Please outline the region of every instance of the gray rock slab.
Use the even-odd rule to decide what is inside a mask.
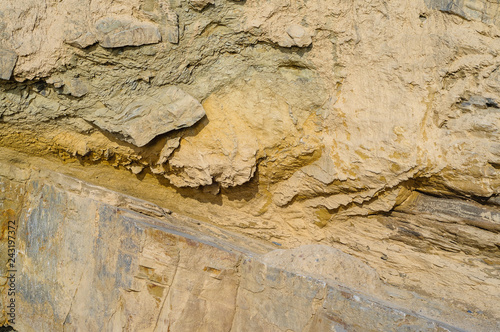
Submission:
[[[114,109],[104,108],[84,117],[88,121],[92,122],[100,128],[110,132],[118,134],[123,140],[139,147],[144,146],[157,136],[174,130],[192,126],[205,115],[205,111],[202,106],[198,101],[178,87],[171,86],[158,90],[150,95],[140,96],[120,105],[124,105],[122,109]]]
[[[342,284],[342,280],[331,277],[345,273],[361,282],[373,282],[375,277],[363,263],[337,250],[320,246],[307,246],[292,250],[280,250],[259,255],[245,249],[252,240],[221,230],[216,237],[208,236],[193,227],[194,221],[188,221],[175,214],[168,214],[153,204],[108,190],[52,171],[38,170],[29,177],[20,175],[12,166],[8,170],[0,163],[0,210],[9,212],[9,219],[15,220],[17,227],[16,245],[19,249],[16,259],[17,319],[14,328],[20,331],[62,331],[66,330],[99,331],[138,331],[145,326],[157,331],[240,331],[462,331],[462,329],[433,319],[381,299],[372,292],[363,292]],[[484,326],[475,325],[474,331],[495,331],[500,327],[496,322],[486,322]],[[5,309],[5,287],[0,284],[0,309]],[[437,312],[448,310],[444,305],[432,309]],[[421,307],[430,303],[419,297]],[[11,204],[17,200],[24,204]]]
[[[97,38],[101,46],[105,48],[113,48],[129,46],[138,46],[157,43],[161,41],[161,35],[157,26],[148,22],[141,22],[126,18],[107,17],[96,22],[95,27],[97,31]]]
[[[451,223],[458,223],[473,226],[490,231],[500,233],[500,214],[497,209],[471,201],[450,198],[438,197],[418,193],[414,193],[402,204],[394,209],[398,211],[424,216],[433,216],[439,220]]]
[[[7,80],[11,78],[17,59],[17,54],[13,51],[1,48],[0,49],[0,79]]]
[[[484,0],[425,0],[426,5],[430,8],[439,10],[445,13],[456,15],[468,20],[472,20],[481,21],[488,24],[494,24],[499,26],[499,5],[498,1]]]

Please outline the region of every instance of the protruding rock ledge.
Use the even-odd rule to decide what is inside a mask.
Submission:
[[[12,166],[12,172],[0,175],[1,208],[15,197],[17,203],[21,197],[25,203],[12,205],[11,215],[19,216],[16,242],[21,249],[16,261],[18,271],[16,303],[19,315],[15,327],[21,331],[38,330],[61,331],[67,329],[100,331],[122,329],[135,331],[146,325],[156,331],[172,330],[179,331],[205,330],[216,331],[370,331],[377,325],[377,330],[462,331],[458,328],[425,316],[423,312],[443,313],[451,310],[445,305],[439,306],[418,296],[419,305],[430,308],[419,314],[386,300],[384,294],[375,294],[372,290],[387,289],[396,302],[398,297],[393,289],[381,282],[374,271],[358,259],[334,249],[315,245],[289,250],[273,251],[260,255],[248,249],[260,243],[222,230],[211,236],[199,231],[201,223],[168,212],[151,203],[136,199],[53,172],[43,170],[33,171],[30,178],[16,176]],[[478,330],[495,330],[495,323],[487,323]],[[272,249],[261,242],[260,250],[265,252]],[[398,296],[407,299],[414,295],[408,292]],[[462,327],[464,322],[458,319],[452,323]],[[473,323],[479,320],[464,318]],[[0,301],[0,309],[6,307]]]
[[[456,199],[435,197],[414,192],[404,203],[394,210],[422,216],[429,216],[448,223],[454,223],[463,224],[476,227],[493,232],[500,233],[500,212],[496,209],[471,201]]]
[[[98,42],[96,37],[93,33],[89,32],[83,32],[83,33],[79,35],[76,39],[66,40],[65,42],[70,45],[76,47],[81,48],[83,49],[92,45],[93,45]]]
[[[139,46],[158,43],[162,40],[160,32],[157,26],[152,23],[138,21],[134,19],[126,17],[106,17],[95,22],[95,32],[87,31],[82,32],[77,38],[64,41],[68,44],[82,49],[92,45],[98,42],[101,47],[108,48],[116,48],[128,46]]]
[[[174,86],[164,88],[160,89],[151,94],[135,98],[124,105],[123,109],[117,109],[103,108],[91,114],[82,116],[88,121],[92,122],[100,128],[113,133],[119,134],[121,138],[125,141],[140,147],[144,146],[157,136],[175,130],[191,126],[201,119],[205,115],[205,111],[202,105],[190,95],[179,88]]]
[[[2,48],[0,48],[0,79],[7,80],[11,78],[17,59],[17,54],[13,51]]]
[[[209,5],[212,5],[216,2],[213,0],[189,0],[189,3],[191,7],[199,11],[203,10],[203,9]]]

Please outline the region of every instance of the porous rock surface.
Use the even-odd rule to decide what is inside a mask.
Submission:
[[[288,249],[317,244],[339,249],[369,265],[381,281],[430,299],[446,299],[453,309],[494,325],[500,320],[499,202],[500,192],[500,58],[500,2],[485,0],[404,0],[400,1],[322,0],[313,1],[221,0],[69,0],[61,1],[5,0],[0,9],[0,147],[7,164],[42,156],[44,166],[93,184],[133,196],[221,229],[229,230],[277,248]],[[272,260],[279,268],[292,268],[288,254]],[[319,263],[313,270],[325,273],[330,273]],[[366,291],[376,294],[381,285]],[[326,259],[324,266],[336,262]]]

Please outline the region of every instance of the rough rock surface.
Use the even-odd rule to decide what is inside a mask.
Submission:
[[[500,326],[454,310],[449,304],[419,296],[411,292],[403,292],[381,282],[376,272],[358,259],[330,247],[318,245],[303,246],[292,250],[274,250],[268,245],[254,241],[245,241],[234,233],[214,229],[208,225],[169,212],[156,205],[89,184],[68,176],[24,164],[13,166],[1,161],[0,166],[0,189],[7,193],[0,202],[2,230],[10,219],[16,221],[17,311],[15,328],[20,331],[106,330],[115,331],[392,331],[410,330],[429,331],[459,331],[463,328],[496,329]],[[2,292],[2,307],[8,302],[7,292]]]
[[[10,79],[17,60],[17,54],[9,50],[3,49],[0,48],[0,79],[6,80]]]
[[[201,104],[192,97],[177,87],[171,86],[133,99],[124,101],[120,98],[108,100],[104,103],[109,107],[104,107],[90,114],[83,115],[84,119],[95,124],[100,128],[119,135],[126,141],[140,147],[144,146],[157,136],[171,131],[191,126],[205,116],[205,112]]]
[[[403,0],[399,1],[323,0],[312,1],[224,0],[82,0],[55,1],[5,0],[0,9],[0,152],[13,162],[42,156],[46,168],[64,167],[66,174],[139,198],[221,228],[288,249],[310,244],[332,246],[367,263],[389,284],[433,297],[449,299],[453,305],[491,323],[499,320],[499,270],[498,211],[500,192],[500,28],[498,17],[500,2],[485,0]]]
[[[127,46],[138,46],[157,43],[162,39],[158,28],[154,24],[148,23],[138,23],[128,19],[109,17],[97,21],[95,25],[96,35],[99,45],[105,48],[117,48]]]
[[[202,103],[207,113],[207,120],[174,135],[181,138],[179,148],[162,164],[164,176],[176,187],[218,186],[228,188],[250,183],[257,176],[272,198],[272,206],[296,205],[308,221],[317,209],[353,209],[354,214],[388,211],[394,206],[398,192],[410,182],[423,191],[487,197],[498,193],[496,126],[498,112],[495,55],[499,48],[494,21],[497,4],[478,1],[424,1],[353,3],[347,1],[302,3],[252,1],[242,2],[183,2],[131,1],[122,4],[102,2],[55,3],[42,8],[28,1],[7,1],[6,6],[17,13],[40,13],[21,20],[6,20],[3,44],[11,48],[19,57],[13,73],[16,83],[2,84],[2,118],[7,130],[29,136],[34,123],[40,126],[36,135],[50,143],[54,138],[54,127],[68,137],[58,150],[72,153],[74,141],[85,141],[87,154],[95,161],[106,161],[112,156],[129,159],[159,171],[155,160],[145,161],[146,151],[131,149],[119,141],[134,142],[130,131],[144,132],[155,117],[145,126],[135,123],[123,126],[114,114],[130,113],[132,100],[158,108],[150,98],[165,103],[157,93],[178,87]],[[185,124],[154,132],[135,145],[142,146],[158,135],[196,122],[186,114]],[[97,127],[119,134],[117,138],[102,134],[83,120],[90,117]],[[70,5],[77,8],[64,18],[61,14]],[[135,8],[135,15],[125,16],[126,8]],[[449,11],[468,13],[465,20]],[[111,116],[105,109],[111,104],[115,105]],[[70,47],[67,42],[86,49]],[[474,10],[485,14],[473,15]]]

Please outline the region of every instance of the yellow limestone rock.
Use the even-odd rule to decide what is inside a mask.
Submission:
[[[454,310],[495,325],[499,318],[497,204],[500,193],[500,73],[499,2],[483,0],[319,1],[258,0],[236,1],[92,0],[44,1],[4,0],[0,9],[0,155],[9,165],[29,160],[48,169],[60,168],[72,176],[141,198],[212,225],[215,233],[230,229],[283,250],[316,243],[343,250],[373,267],[383,281],[453,303]],[[320,320],[286,320],[276,311],[263,311],[250,307],[235,317],[235,329],[249,323],[248,317],[269,317],[285,330],[295,323],[310,327],[322,326]],[[256,286],[251,279],[245,296],[257,302],[276,295],[273,283]],[[162,322],[180,321],[184,312],[162,312]],[[159,282],[150,288],[152,296],[161,297],[166,287]],[[193,297],[181,292],[168,301],[193,302]],[[123,306],[112,319],[118,326],[129,310]],[[250,292],[263,287],[267,290],[256,299]],[[252,328],[265,330],[272,325],[256,323]],[[318,303],[320,295],[310,295],[310,303]]]

